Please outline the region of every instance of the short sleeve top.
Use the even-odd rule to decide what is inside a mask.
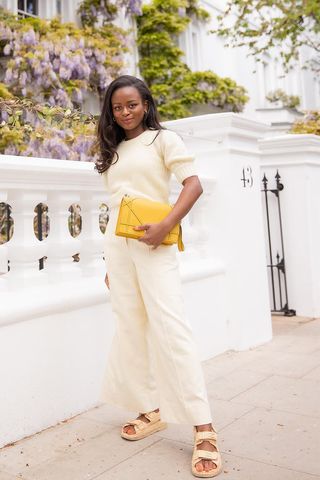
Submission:
[[[189,154],[183,141],[179,135],[169,130],[152,130],[148,129],[133,139],[122,141],[118,146],[117,151],[119,158],[102,176],[106,189],[109,195],[109,207],[115,207],[119,205],[124,195],[137,196],[160,202],[169,202],[169,181],[172,173],[181,184],[188,177],[197,175],[194,164],[194,157]]]

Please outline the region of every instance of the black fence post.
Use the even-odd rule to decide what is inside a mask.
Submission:
[[[276,188],[272,189],[268,189],[268,180],[265,173],[262,180],[263,188],[261,191],[264,193],[268,239],[269,264],[267,266],[270,272],[271,280],[271,291],[273,303],[271,312],[276,313],[280,313],[288,316],[292,316],[296,315],[295,310],[289,308],[287,285],[285,260],[283,231],[280,198],[280,192],[284,189],[284,185],[280,181],[281,177],[278,171],[275,176],[276,182]],[[271,192],[277,199],[277,215],[279,227],[281,244],[281,256],[277,250],[276,259],[276,264],[273,263],[272,237],[270,217],[270,213],[268,193]],[[276,269],[277,275],[276,277],[278,282],[278,295],[280,304],[280,308],[277,308],[277,301],[275,280],[274,269]],[[284,284],[285,304],[283,304],[282,283],[282,278]]]

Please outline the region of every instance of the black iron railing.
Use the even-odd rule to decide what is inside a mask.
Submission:
[[[270,279],[272,306],[272,313],[280,313],[288,316],[292,316],[296,315],[295,310],[289,308],[285,258],[284,245],[283,230],[280,200],[280,193],[284,188],[284,184],[280,181],[281,177],[278,171],[275,176],[276,184],[275,188],[268,188],[268,180],[265,174],[262,180],[264,198],[264,202],[266,215],[267,233],[269,262],[267,266],[270,275]],[[276,197],[276,205],[273,203],[271,209],[269,197],[270,193]],[[274,237],[274,232],[280,237],[280,245]],[[272,231],[272,225],[277,225],[278,232]],[[274,252],[274,243],[277,243],[276,255]],[[271,214],[273,217],[271,223]]]

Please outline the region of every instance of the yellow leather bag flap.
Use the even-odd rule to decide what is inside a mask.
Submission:
[[[152,201],[147,199],[124,196],[122,199],[119,211],[115,234],[121,236],[137,239],[143,236],[146,232],[142,231],[138,231],[134,230],[134,227],[147,224],[159,223],[169,214],[173,207],[171,205]],[[162,243],[166,245],[171,245],[177,243],[179,250],[184,250],[182,239],[182,234],[181,225],[177,224],[168,234],[165,238]]]

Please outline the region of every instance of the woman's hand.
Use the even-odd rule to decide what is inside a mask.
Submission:
[[[108,273],[106,273],[105,278],[105,283],[108,289],[110,290],[110,285],[109,280]]]
[[[145,224],[140,226],[134,227],[134,230],[142,231],[143,229],[146,233],[141,237],[138,240],[147,244],[148,245],[153,246],[153,249],[156,249],[162,242],[170,230],[167,225],[163,222],[152,224]]]

